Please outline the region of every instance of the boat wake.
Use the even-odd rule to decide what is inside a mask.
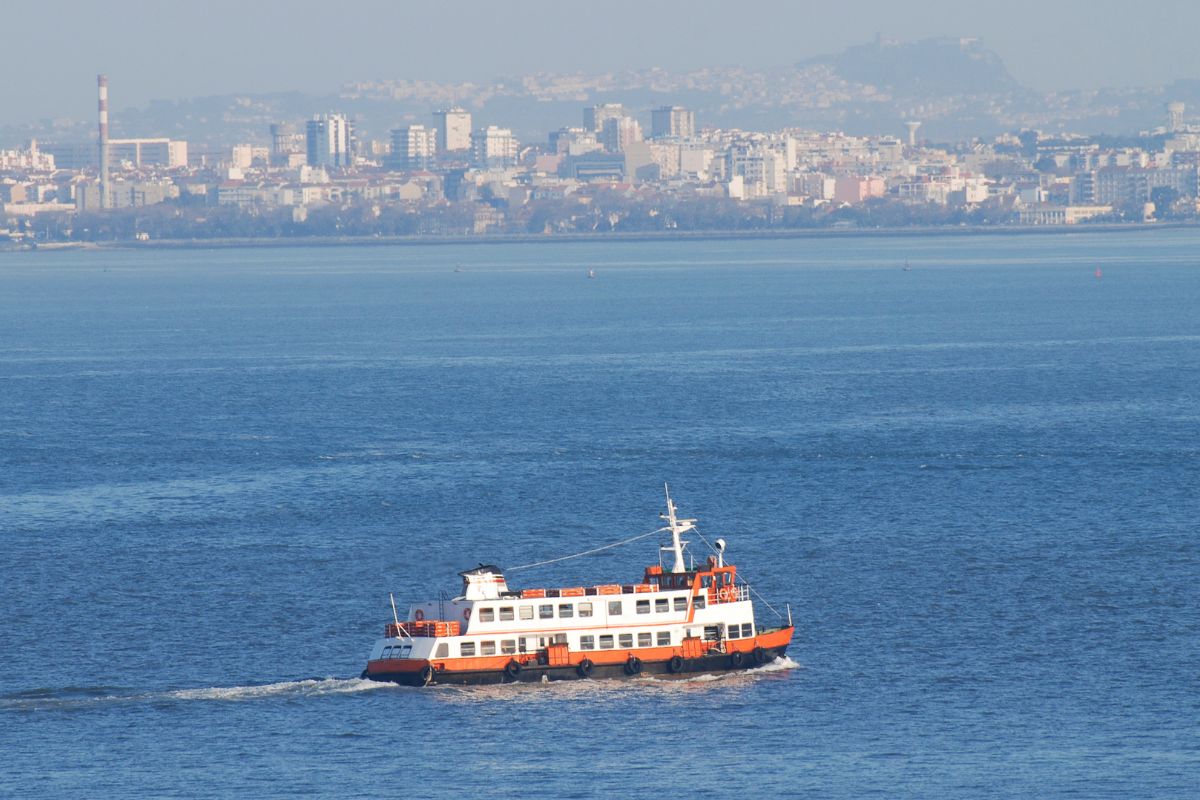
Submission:
[[[0,695],[0,711],[78,710],[115,705],[144,704],[154,705],[194,701],[237,702],[279,698],[309,698],[403,688],[397,685],[354,678],[313,678],[258,685],[182,689],[147,692],[136,692],[108,686],[90,687],[41,688]]]

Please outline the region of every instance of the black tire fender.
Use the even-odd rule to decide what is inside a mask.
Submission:
[[[585,657],[577,666],[577,674],[582,678],[586,678],[590,676],[593,668],[593,662]]]
[[[624,667],[626,674],[633,676],[641,673],[643,669],[642,661],[637,656],[630,656]]]
[[[677,655],[673,655],[667,665],[669,671],[674,674],[678,674],[682,670],[684,662],[681,656]]]
[[[761,647],[755,647],[752,653],[754,662],[759,665],[764,664],[768,658],[766,650]]]
[[[505,674],[511,679],[517,679],[522,671],[522,665],[513,658],[504,668]]]
[[[734,651],[729,658],[729,663],[730,667],[736,669],[742,667],[746,658],[743,653],[739,651]]]
[[[433,680],[435,672],[431,665],[427,665],[421,670],[420,675],[423,686],[428,686]]]

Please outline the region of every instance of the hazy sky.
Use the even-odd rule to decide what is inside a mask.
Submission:
[[[848,0],[820,2],[680,0],[493,0],[487,3],[396,0],[188,0],[107,0],[99,2],[44,0],[37,3],[5,3],[0,36],[4,58],[0,81],[0,124],[55,116],[87,118],[94,114],[94,74],[108,72],[114,111],[155,98],[173,99],[208,94],[296,89],[330,92],[346,81],[381,78],[474,79],[536,71],[605,71],[627,67],[687,68],[708,65],[778,66],[873,39],[876,33],[907,39],[941,35],[977,36],[1001,55],[1017,80],[1040,89],[1163,84],[1178,78],[1200,78],[1200,2],[1008,0],[983,4],[967,0]]]

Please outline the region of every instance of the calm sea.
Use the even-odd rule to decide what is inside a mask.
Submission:
[[[1106,235],[0,254],[0,795],[16,797],[676,797],[698,792],[774,797],[1197,797],[1200,774],[1200,232],[1161,231]],[[657,528],[664,480],[706,537],[724,536],[730,558],[781,614],[789,603],[798,628],[789,659],[752,674],[714,679],[420,690],[380,686],[356,679],[389,614],[388,592],[404,602],[458,590],[456,572],[484,561],[513,566],[586,549]],[[654,540],[510,576],[517,586],[629,581],[658,557]]]

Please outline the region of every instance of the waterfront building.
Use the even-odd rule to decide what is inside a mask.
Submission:
[[[391,150],[387,165],[392,169],[404,171],[424,170],[429,168],[436,150],[436,136],[435,131],[423,125],[415,124],[391,130]]]
[[[505,167],[515,164],[518,154],[518,143],[511,130],[492,125],[477,130],[471,135],[471,140],[474,165],[481,168]]]
[[[344,168],[353,166],[355,143],[352,123],[346,116],[339,114],[324,114],[316,116],[306,123],[306,137],[307,165],[312,166]]]
[[[436,149],[439,154],[454,153],[464,154],[472,149],[472,118],[471,113],[460,107],[434,111],[434,125],[436,133]]]

